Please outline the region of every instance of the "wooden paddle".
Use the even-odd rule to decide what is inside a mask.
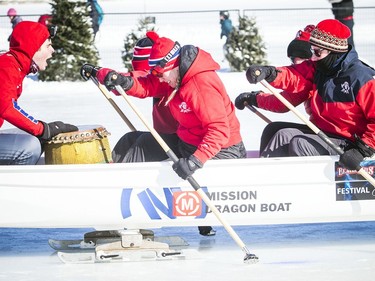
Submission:
[[[215,215],[233,239],[235,241],[245,254],[244,261],[246,263],[254,263],[258,262],[258,258],[255,254],[251,254],[247,247],[234,230],[226,221],[216,207],[202,189],[198,183],[193,177],[192,175],[187,178],[188,181],[198,194],[205,203]],[[154,137],[159,144],[166,153],[174,163],[178,163],[178,158],[175,154],[157,132],[147,121],[139,110],[135,106],[129,98],[121,86],[116,86],[116,90],[120,93],[129,105]]]
[[[315,133],[326,143],[334,150],[340,155],[344,154],[344,150],[340,147],[332,142],[329,137],[310,121],[303,115],[286,99],[271,86],[266,80],[263,80],[259,82],[266,88],[274,95],[291,111],[301,120]],[[375,179],[367,172],[362,168],[356,171],[361,175],[369,182],[375,187]]]
[[[94,83],[100,90],[105,97],[110,103],[114,108],[130,129],[132,131],[136,131],[136,129],[129,119],[126,116],[116,103],[112,98],[110,93],[109,92],[106,88],[106,87],[99,83],[96,77],[95,77],[91,75],[89,76]]]

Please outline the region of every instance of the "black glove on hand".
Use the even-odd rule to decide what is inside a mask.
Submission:
[[[340,157],[339,162],[344,166],[350,170],[357,170],[361,169],[360,162],[363,161],[364,157],[359,151],[358,149],[353,148],[344,152],[344,154],[340,155]]]
[[[44,129],[42,135],[38,138],[42,141],[48,141],[52,139],[52,138],[60,133],[70,132],[74,131],[78,131],[78,127],[77,127],[73,125],[64,123],[60,121],[57,121],[49,123],[48,124],[42,121],[38,121],[40,122],[44,125]]]
[[[277,76],[278,72],[274,66],[269,66],[251,65],[246,72],[246,76],[249,83],[254,84],[258,83],[264,79],[269,83],[275,80]]]
[[[80,73],[83,79],[87,81],[91,76],[96,78],[97,72],[99,71],[100,67],[92,65],[93,64],[84,64],[81,68]]]
[[[119,85],[120,86],[126,91],[130,89],[133,86],[134,82],[132,77],[128,76],[124,76],[114,71],[110,71],[106,76],[104,80],[104,85],[105,85],[107,89],[111,91],[115,89],[115,87]]]
[[[194,156],[192,155],[188,158],[180,158],[177,163],[174,163],[172,167],[173,167],[173,169],[181,178],[185,180],[190,176],[198,169],[203,167],[203,164]]]
[[[251,91],[253,92],[249,92],[241,93],[235,100],[235,105],[237,109],[242,110],[243,110],[245,106],[245,102],[249,105],[258,107],[258,105],[256,97],[260,92],[261,91]]]

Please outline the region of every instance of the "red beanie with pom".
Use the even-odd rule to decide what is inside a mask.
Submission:
[[[179,43],[175,42],[168,38],[164,37],[160,37],[157,33],[153,31],[146,32],[147,37],[155,43],[152,47],[149,59],[149,65],[151,68],[156,67],[158,72],[163,73],[174,68],[174,67],[178,66],[179,62],[178,60],[180,52],[181,47]]]
[[[339,21],[334,19],[328,19],[320,22],[312,32],[311,31],[310,42],[311,44],[334,52],[344,52],[348,51],[348,38],[350,37],[351,33],[350,29]]]

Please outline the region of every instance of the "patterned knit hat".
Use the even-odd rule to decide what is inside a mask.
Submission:
[[[335,52],[348,52],[348,39],[351,34],[350,29],[339,21],[334,19],[328,19],[320,22],[316,27],[311,33],[310,39],[310,43],[315,46],[319,47]]]
[[[146,37],[141,39],[139,39],[134,48],[132,62],[132,66],[134,70],[138,71],[145,70],[149,70],[150,68],[148,61],[153,43],[153,41]]]
[[[159,37],[157,33],[153,31],[146,32],[146,36],[154,42],[154,44],[152,47],[149,59],[149,65],[151,68],[155,68],[156,72],[163,73],[174,68],[180,64],[178,59],[180,54],[181,47],[179,43],[175,42],[168,38],[163,37]]]

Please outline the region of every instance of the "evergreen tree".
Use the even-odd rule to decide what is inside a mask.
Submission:
[[[146,17],[145,19],[141,18],[138,23],[137,29],[132,31],[128,34],[124,40],[124,49],[122,52],[122,59],[125,67],[128,71],[132,71],[133,70],[131,62],[133,57],[133,51],[134,47],[138,40],[139,40],[145,37],[147,32],[150,31],[154,31],[155,29],[155,19],[152,17]]]
[[[81,66],[85,63],[89,63],[97,65],[98,61],[98,52],[94,44],[94,37],[89,14],[89,9],[85,0],[51,0],[52,12],[52,25],[57,25],[57,34],[52,40],[55,52],[49,61],[47,69],[39,74],[39,79],[45,81],[72,81],[81,80],[80,71]]]
[[[226,52],[225,57],[228,61],[232,71],[243,71],[247,70],[250,65],[257,64],[267,64],[266,55],[266,48],[261,36],[260,37],[258,29],[256,26],[256,22],[255,18],[249,19],[247,16],[243,17],[239,16],[239,27],[234,27],[229,37],[228,43],[225,46],[225,50]]]

